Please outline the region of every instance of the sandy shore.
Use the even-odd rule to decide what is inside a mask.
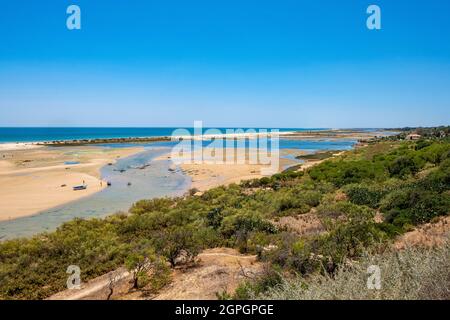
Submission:
[[[272,132],[270,129],[265,132],[261,132],[260,130],[254,130],[254,132],[246,132],[224,133],[218,133],[214,134],[206,132],[202,134],[196,135],[178,135],[172,136],[172,139],[197,140],[225,139],[242,139],[244,138],[251,139],[267,137],[276,136],[286,136],[295,135],[295,131],[276,131]]]
[[[0,144],[0,151],[0,201],[0,221],[32,215],[44,210],[96,193],[106,187],[106,183],[100,180],[100,168],[109,163],[114,162],[119,158],[129,156],[143,150],[140,147],[115,149],[89,146],[79,147],[72,147],[50,148],[37,146],[33,144]],[[86,190],[73,191],[72,187],[84,183],[88,186]],[[66,164],[66,162],[78,162],[75,164]]]
[[[16,150],[25,150],[39,148],[41,147],[35,143],[0,143],[0,152]]]
[[[191,188],[197,189],[203,191],[222,185],[228,185],[232,183],[237,183],[247,180],[264,177],[262,170],[270,167],[270,165],[256,164],[249,160],[258,152],[254,149],[246,149],[246,159],[241,163],[235,163],[238,162],[220,164],[203,162],[201,163],[181,163],[179,166],[185,174],[191,177],[192,181]],[[305,154],[304,151],[297,149],[282,149],[280,152],[279,162],[275,172],[280,172],[285,168],[297,164],[297,161],[285,158],[287,156],[293,157]],[[192,157],[198,158],[201,157],[201,151],[196,151],[191,155],[184,155],[179,158],[186,160]],[[211,149],[206,148],[202,149],[205,160],[211,153]],[[164,155],[158,159],[169,159],[173,161],[172,155]],[[234,150],[232,149],[225,149],[224,155]]]

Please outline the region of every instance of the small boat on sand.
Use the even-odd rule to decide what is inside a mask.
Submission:
[[[78,186],[74,186],[73,189],[74,191],[83,190],[87,189],[87,185],[80,185]]]

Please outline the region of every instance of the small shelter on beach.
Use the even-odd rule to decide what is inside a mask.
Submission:
[[[413,133],[414,134],[411,134],[407,135],[405,139],[408,140],[419,140],[421,137],[421,135]]]

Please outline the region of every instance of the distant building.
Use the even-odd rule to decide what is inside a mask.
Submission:
[[[411,134],[407,135],[405,139],[408,140],[419,140],[421,137],[421,135],[417,134]]]

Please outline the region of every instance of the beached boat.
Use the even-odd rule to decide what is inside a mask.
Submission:
[[[87,189],[87,185],[80,185],[78,186],[74,186],[73,189],[74,191],[83,190]]]

